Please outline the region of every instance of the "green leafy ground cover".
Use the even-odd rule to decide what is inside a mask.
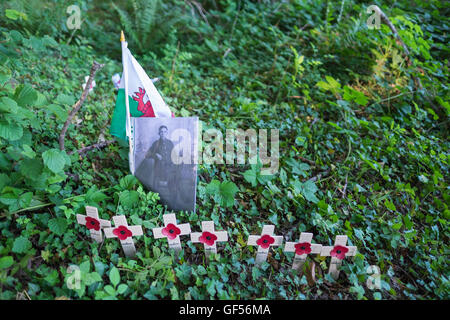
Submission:
[[[378,30],[367,29],[367,5],[359,1],[209,1],[202,1],[200,9],[191,1],[126,2],[76,1],[82,10],[82,28],[74,33],[65,26],[67,2],[59,1],[11,1],[0,5],[0,248],[0,299],[53,299],[57,298],[88,299],[449,299],[448,118],[448,4],[438,1],[378,1],[411,51],[409,60],[385,24]],[[180,260],[175,260],[165,241],[153,239],[150,229],[160,225],[165,210],[154,193],[147,192],[133,176],[128,175],[127,147],[115,143],[82,156],[68,153],[110,137],[108,130],[116,95],[109,77],[121,70],[118,34],[121,26],[126,31],[130,47],[150,76],[159,76],[158,88],[178,116],[199,116],[204,128],[280,129],[280,171],[274,176],[261,176],[256,165],[199,165],[196,214],[179,213],[179,221],[190,222],[193,230],[200,230],[200,220],[213,220],[229,233],[230,240],[213,260],[206,263],[202,247],[186,241]],[[259,233],[263,224],[276,224],[276,233],[294,242],[302,231],[314,232],[314,242],[331,245],[336,234],[346,234],[359,251],[353,261],[345,260],[339,280],[335,281],[325,274],[330,260],[314,256],[318,281],[312,282],[307,269],[303,276],[290,271],[293,255],[276,248],[260,268],[254,266],[255,248],[246,246],[247,235]],[[102,219],[123,213],[131,224],[143,224],[144,236],[136,239],[137,258],[125,259],[118,242],[111,238],[100,245],[90,242],[86,229],[76,224],[75,214],[84,212],[84,205],[98,206]],[[79,98],[83,81],[94,59],[107,65],[96,76],[97,85],[68,129],[65,152],[58,149],[58,136],[72,104]],[[381,268],[381,287],[372,291],[366,284],[371,264]],[[79,266],[81,274],[79,289],[69,289],[71,265]]]

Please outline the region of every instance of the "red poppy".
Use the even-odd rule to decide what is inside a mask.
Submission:
[[[97,219],[89,217],[86,217],[86,226],[88,230],[95,229],[93,230],[99,231],[100,229],[100,223]]]
[[[205,244],[209,246],[213,246],[216,240],[217,240],[217,236],[214,234],[206,231],[204,232],[203,232],[199,239],[200,242]]]
[[[335,257],[341,260],[344,259],[346,254],[349,250],[348,248],[344,246],[336,245],[330,253],[331,256],[334,257]]]
[[[164,235],[171,240],[174,240],[181,232],[181,231],[178,227],[171,223],[169,223],[166,227],[162,229],[162,234]]]
[[[270,248],[268,247],[275,242],[275,239],[269,235],[264,235],[256,241],[257,245],[264,249]]]
[[[113,230],[113,234],[117,236],[120,240],[124,240],[128,238],[128,237],[132,237],[132,232],[125,226],[121,225]]]
[[[311,244],[307,242],[303,242],[305,243],[299,243],[295,244],[295,253],[298,255],[308,254],[311,253]]]

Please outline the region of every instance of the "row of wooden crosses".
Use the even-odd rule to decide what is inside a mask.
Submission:
[[[152,228],[154,239],[167,238],[169,247],[177,251],[181,251],[181,245],[180,236],[186,235],[190,235],[190,240],[194,243],[203,243],[206,255],[217,253],[217,242],[224,242],[228,241],[228,235],[226,231],[215,231],[214,225],[214,221],[202,221],[202,232],[191,232],[190,223],[178,224],[175,213],[163,215],[164,227]],[[111,221],[100,219],[96,207],[86,206],[86,215],[77,214],[77,223],[85,225],[90,232],[91,238],[98,242],[103,242],[102,230],[107,238],[118,238],[127,257],[134,257],[136,253],[133,236],[143,236],[143,230],[141,226],[129,226],[124,215],[113,216],[114,227],[111,227]],[[284,252],[295,252],[292,268],[300,271],[309,254],[319,254],[322,256],[331,256],[329,272],[334,278],[338,278],[340,266],[344,257],[355,256],[357,250],[355,246],[346,246],[348,239],[346,235],[340,235],[336,236],[334,246],[326,246],[311,243],[313,234],[302,232],[297,242],[285,242]],[[274,235],[275,225],[264,225],[262,230],[261,235],[250,235],[247,242],[247,245],[258,247],[255,263],[260,264],[266,260],[271,246],[281,246],[283,243],[283,236],[278,236]]]

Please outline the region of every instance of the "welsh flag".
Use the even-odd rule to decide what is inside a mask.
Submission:
[[[110,133],[115,136],[125,141],[128,141],[127,137],[132,138],[131,128],[131,124],[127,123],[126,108],[126,91],[128,95],[129,109],[131,117],[169,117],[174,116],[164,101],[151,80],[140,65],[132,55],[130,51],[127,47],[127,44],[122,37],[122,53],[123,71],[120,83],[114,112],[110,128]],[[127,82],[127,88],[124,87]],[[124,78],[127,74],[127,79]]]

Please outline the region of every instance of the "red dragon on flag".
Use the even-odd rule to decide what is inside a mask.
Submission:
[[[141,112],[144,114],[140,116],[142,117],[155,117],[155,114],[151,103],[149,99],[145,104],[144,101],[144,97],[146,93],[145,89],[139,87],[139,92],[135,92],[133,93],[137,96],[133,96],[133,99],[138,102],[138,106],[137,109]]]

